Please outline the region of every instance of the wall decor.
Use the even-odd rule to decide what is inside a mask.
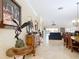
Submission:
[[[16,27],[17,25],[11,20],[15,20],[20,26],[21,24],[21,8],[19,4],[13,0],[2,0],[0,3],[2,3],[2,15],[0,11],[0,13],[2,16],[1,22],[0,26],[2,24],[4,28],[6,27],[11,28],[12,27]],[[1,10],[1,6],[0,8]]]
[[[35,22],[35,30],[38,30],[38,23],[36,19]]]
[[[2,0],[0,0],[0,27],[3,27],[2,22]]]

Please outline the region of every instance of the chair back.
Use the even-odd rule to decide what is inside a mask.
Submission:
[[[35,40],[34,35],[26,35],[26,37],[25,42],[27,46],[32,46],[33,48],[35,44]]]
[[[68,46],[71,47],[72,45],[72,41],[70,33],[68,35]]]

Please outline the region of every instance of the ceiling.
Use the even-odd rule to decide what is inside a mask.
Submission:
[[[30,3],[34,10],[37,12],[38,16],[40,16],[44,18],[43,22],[44,21],[44,25],[45,27],[71,27],[72,26],[72,23],[71,24],[72,20],[74,20],[77,17],[77,4],[76,3],[79,2],[79,0],[28,0],[30,4]],[[52,25],[54,22],[56,25]],[[79,10],[79,8],[78,9]],[[78,5],[79,5],[79,4]],[[79,6],[78,6],[79,7]]]

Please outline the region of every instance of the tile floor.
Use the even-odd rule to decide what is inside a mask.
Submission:
[[[79,59],[79,53],[75,52],[76,51],[72,52],[71,51],[71,50],[64,47],[63,45],[63,41],[61,40],[51,40],[50,39],[49,44],[43,42],[42,44],[41,42],[41,45],[37,47],[36,52],[36,56],[29,55],[24,58],[26,59]]]

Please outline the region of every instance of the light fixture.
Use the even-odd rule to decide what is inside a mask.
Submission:
[[[62,6],[58,8],[58,10],[62,10],[64,8]]]
[[[73,25],[77,27],[79,26],[79,13],[78,15],[79,11],[78,13],[78,6],[79,8],[78,4],[79,6],[79,2],[75,3],[77,4],[77,18],[74,20],[72,20]]]
[[[56,24],[53,20],[52,26],[56,26]]]
[[[53,23],[52,26],[55,26],[57,24]]]

